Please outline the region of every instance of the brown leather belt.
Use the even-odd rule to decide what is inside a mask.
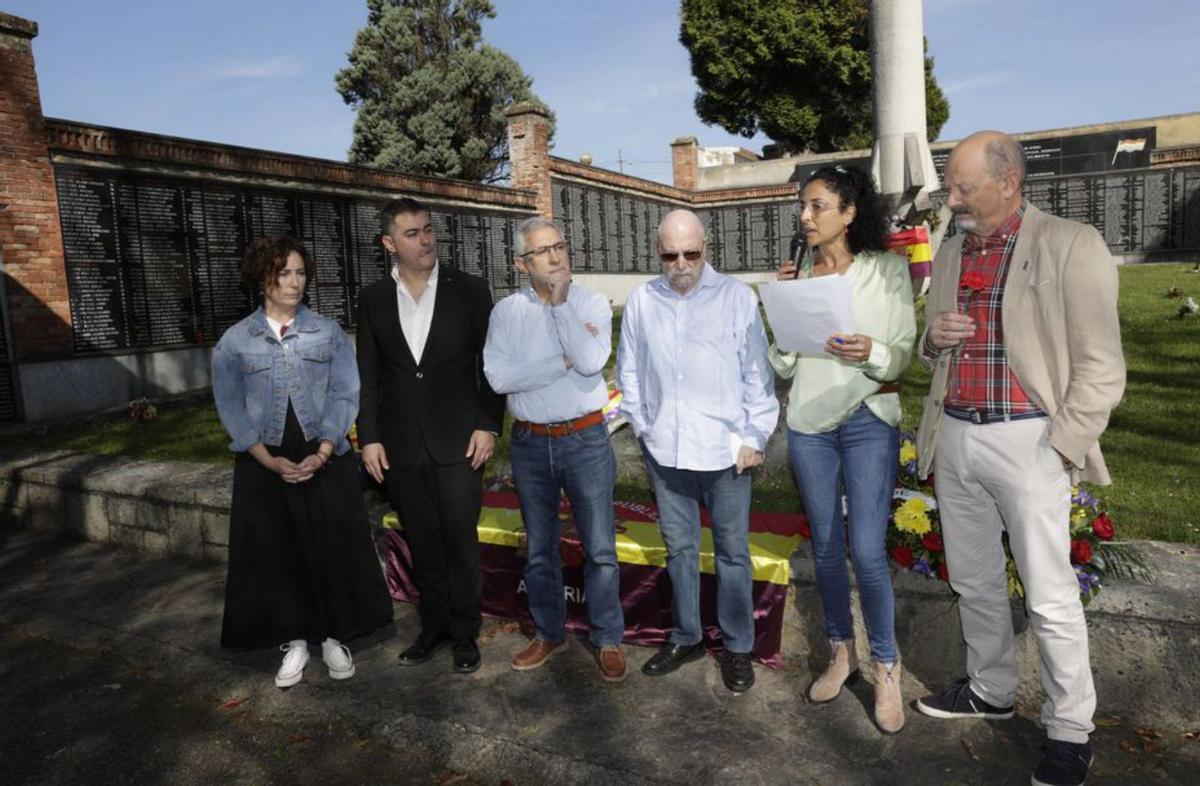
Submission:
[[[876,395],[892,393],[899,393],[903,387],[902,383],[898,382],[893,382],[882,385],[876,392]]]
[[[603,422],[603,412],[598,410],[569,421],[546,424],[535,423],[519,420],[514,421],[514,427],[527,430],[536,435],[556,438],[565,436],[599,424]]]

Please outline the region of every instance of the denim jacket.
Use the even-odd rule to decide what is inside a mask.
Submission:
[[[258,442],[277,447],[282,441],[289,397],[305,438],[331,441],[338,455],[350,449],[347,434],[358,413],[360,385],[355,355],[349,338],[337,323],[301,305],[281,343],[268,324],[262,307],[227,330],[214,348],[212,359],[212,388],[220,420],[232,439],[229,447],[236,452],[245,451]]]

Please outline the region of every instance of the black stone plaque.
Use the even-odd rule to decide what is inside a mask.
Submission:
[[[308,306],[352,329],[360,289],[387,274],[390,264],[379,240],[378,212],[385,200],[366,200],[319,193],[107,171],[76,165],[55,167],[76,352],[210,343],[252,310],[254,299],[240,288],[240,262],[250,239],[269,234],[289,234],[303,241],[311,255],[315,270],[307,289]],[[513,228],[521,218],[497,211],[434,208],[431,212],[438,233],[440,262],[487,278],[497,299],[517,286],[511,270]]]
[[[1031,179],[1054,176],[1097,174],[1115,170],[1138,169],[1149,167],[1150,152],[1156,148],[1156,128],[1151,126],[1117,131],[1091,132],[1020,141],[1027,162],[1027,176]],[[932,156],[940,180],[943,176],[950,149],[934,151]]]

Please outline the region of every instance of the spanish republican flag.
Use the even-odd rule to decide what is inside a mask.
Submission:
[[[1120,139],[1117,144],[1112,161],[1109,165],[1115,164],[1116,159],[1119,154],[1125,152],[1132,153],[1144,150],[1147,140],[1144,138],[1136,139]]]

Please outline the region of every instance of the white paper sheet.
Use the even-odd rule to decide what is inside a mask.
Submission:
[[[812,278],[767,283],[760,286],[759,291],[776,344],[781,351],[823,354],[826,341],[834,333],[850,334],[854,332],[851,302],[852,282],[849,275],[829,275]]]

